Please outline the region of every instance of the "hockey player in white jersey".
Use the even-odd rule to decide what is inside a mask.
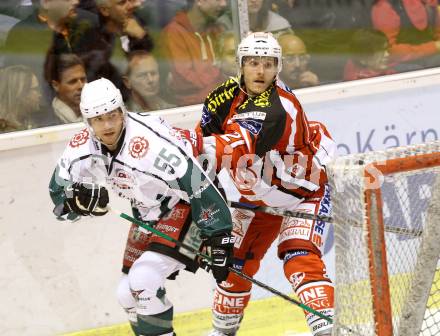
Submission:
[[[127,112],[118,89],[108,80],[102,78],[85,85],[82,91],[80,107],[87,126],[71,139],[59,161],[50,183],[50,193],[55,205],[54,212],[59,219],[72,219],[79,216],[102,216],[108,212],[109,195],[105,185],[113,189],[119,196],[130,200],[136,217],[178,240],[197,249],[202,247],[214,260],[210,266],[215,279],[220,282],[226,279],[231,258],[232,248],[230,213],[221,195],[193,157],[193,146],[159,117]],[[175,335],[172,324],[173,306],[167,298],[164,286],[165,280],[180,270],[185,269],[194,272],[199,266],[194,255],[159,237],[144,234],[148,241],[146,249],[134,262],[127,275],[122,278],[118,290],[119,301],[128,313],[132,328],[136,335],[150,336],[163,335]]]

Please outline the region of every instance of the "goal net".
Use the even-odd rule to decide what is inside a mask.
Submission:
[[[328,168],[330,184],[332,189],[333,217],[335,232],[336,277],[335,306],[335,335],[390,336],[440,335],[440,269],[439,265],[440,241],[440,141],[417,145],[342,157],[334,161]]]

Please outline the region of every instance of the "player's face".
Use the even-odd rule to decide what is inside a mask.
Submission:
[[[132,61],[130,74],[128,78],[130,85],[143,99],[147,100],[152,97],[158,95],[159,91],[159,82],[160,78],[158,65],[155,59],[151,56],[147,56],[145,57],[140,57],[136,58]]]
[[[262,93],[270,86],[274,79],[277,73],[277,62],[276,58],[272,57],[258,57],[250,56],[243,59],[242,71],[244,79],[246,92],[252,97],[256,96]]]
[[[68,68],[62,72],[61,77],[59,82],[54,81],[53,85],[57,93],[58,98],[72,108],[76,110],[79,106],[81,95],[82,89],[87,81],[85,71],[82,65],[75,65],[75,66]]]
[[[108,147],[109,150],[114,150],[117,146],[117,142],[122,131],[124,123],[124,119],[122,111],[118,107],[118,109],[108,113],[88,119],[89,124],[92,128],[97,138]]]

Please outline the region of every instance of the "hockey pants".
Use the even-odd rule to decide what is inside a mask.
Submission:
[[[117,294],[119,302],[128,314],[129,320],[133,330],[136,336],[173,336],[173,331],[172,321],[173,319],[173,306],[166,296],[166,291],[164,286],[166,278],[171,274],[177,271],[185,268],[185,265],[170,257],[155,252],[147,251],[142,254],[134,263],[127,275],[123,275],[118,286]]]

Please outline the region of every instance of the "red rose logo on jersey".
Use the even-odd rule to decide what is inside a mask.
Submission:
[[[139,159],[145,156],[148,150],[149,144],[147,140],[143,137],[139,136],[136,136],[130,140],[129,147],[129,152],[132,157],[136,159]]]
[[[80,146],[87,142],[87,141],[89,137],[89,132],[87,129],[83,129],[82,131],[74,135],[69,144],[70,147],[75,148]]]

